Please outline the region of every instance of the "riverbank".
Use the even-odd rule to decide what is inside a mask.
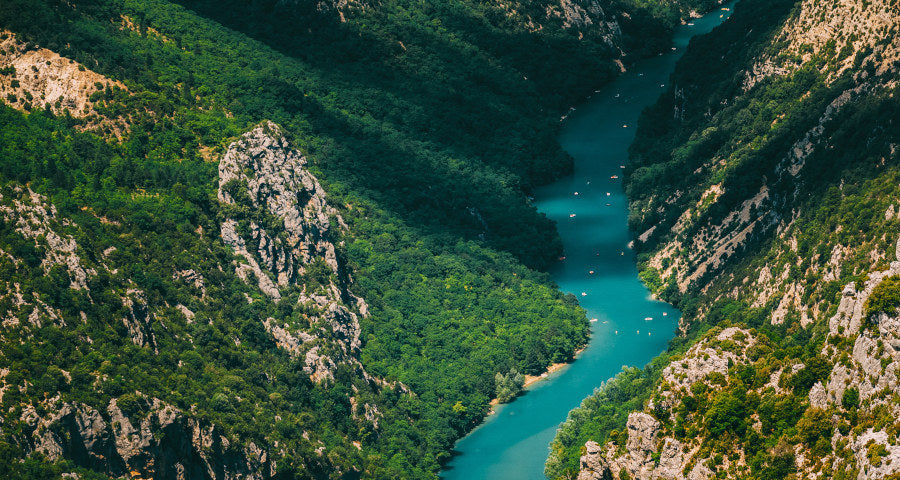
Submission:
[[[576,351],[572,360],[568,362],[563,362],[551,364],[546,370],[546,371],[539,375],[525,375],[525,380],[523,384],[523,391],[522,393],[532,385],[540,381],[549,377],[549,375],[560,370],[570,365],[576,361],[581,353],[587,348],[583,347]],[[494,408],[500,404],[499,399],[493,398],[489,404],[491,408],[487,414],[487,416],[493,415],[495,412]]]
[[[565,259],[554,264],[549,273],[561,290],[575,294],[590,318],[599,320],[591,323],[591,338],[588,348],[579,354],[576,362],[550,367],[559,373],[535,376],[529,384],[528,393],[499,408],[469,435],[457,442],[454,456],[440,476],[445,480],[546,480],[543,472],[549,446],[560,424],[574,408],[598,386],[621,371],[622,365],[643,365],[665,350],[677,326],[680,313],[670,305],[649,298],[650,294],[638,277],[633,251],[626,247],[632,239],[627,229],[628,202],[623,191],[620,166],[626,163],[634,129],[641,111],[665,92],[675,62],[692,35],[709,31],[722,20],[716,12],[679,29],[674,38],[675,50],[637,63],[620,77],[596,93],[566,119],[559,140],[576,161],[573,175],[536,191],[534,205],[555,222],[565,245]]]

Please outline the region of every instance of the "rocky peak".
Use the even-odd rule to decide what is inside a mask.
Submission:
[[[364,301],[350,292],[351,281],[346,268],[337,257],[335,241],[339,231],[347,228],[339,213],[328,204],[325,191],[314,175],[309,172],[306,158],[290,144],[281,128],[271,122],[264,122],[230,145],[219,165],[219,199],[226,207],[228,217],[221,225],[222,240],[242,259],[235,263],[236,274],[249,283],[253,276],[259,289],[273,299],[280,300],[284,295],[299,292],[297,304],[303,307],[309,324],[282,324],[271,317],[263,323],[279,346],[294,356],[304,358],[307,372],[315,382],[332,378],[337,363],[350,364],[368,378],[356,358],[360,347],[358,315],[367,315],[367,307]]]
[[[219,164],[219,184],[218,197],[221,202],[249,207],[256,214],[249,221],[249,237],[246,242],[256,245],[254,258],[279,287],[295,283],[309,265],[317,260],[323,260],[333,274],[338,275],[339,271],[333,238],[335,234],[332,218],[337,227],[345,227],[342,219],[326,201],[326,194],[317,180],[306,168],[307,162],[300,152],[290,146],[280,128],[271,122],[265,122],[232,144]],[[238,246],[237,222],[231,220],[223,228],[223,237],[234,247]],[[279,292],[264,288],[267,294],[275,298],[280,298]]]

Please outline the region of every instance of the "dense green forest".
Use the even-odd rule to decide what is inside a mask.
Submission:
[[[635,237],[648,231],[645,242],[635,241],[642,278],[655,293],[683,310],[680,333],[667,352],[643,371],[625,371],[572,413],[556,438],[547,471],[550,478],[574,478],[586,441],[612,442],[619,455],[626,454],[626,416],[633,411],[646,411],[660,423],[660,439],[679,441],[691,458],[678,466],[685,476],[695,468],[707,469],[719,478],[806,478],[817,473],[836,479],[888,474],[886,444],[878,439],[860,447],[855,439],[883,431],[893,441],[897,428],[888,412],[896,405],[896,386],[872,387],[852,373],[865,371],[874,385],[893,374],[894,358],[882,348],[892,338],[883,323],[896,315],[896,280],[890,263],[896,259],[897,142],[900,138],[896,51],[896,4],[851,2],[860,19],[829,29],[829,37],[817,44],[802,35],[847,12],[830,12],[827,2],[742,0],[730,20],[709,35],[694,39],[671,79],[672,89],[642,115],[636,140],[631,149],[625,186],[631,202],[629,225]],[[728,355],[727,370],[713,372],[678,392],[679,374],[662,375],[667,364],[674,371],[714,354]],[[739,327],[755,343],[743,349],[717,337],[726,327]],[[858,294],[863,320],[844,302]],[[884,12],[895,20],[883,27],[873,19]],[[879,347],[862,354],[868,340]],[[661,468],[660,451],[655,451],[655,468]],[[862,366],[866,360],[877,366],[873,371]],[[708,344],[712,350],[688,351]]]
[[[670,3],[623,1],[603,5],[609,19],[618,19],[621,31],[611,38],[604,32],[567,27],[537,2],[526,2],[513,15],[496,4],[463,1],[354,3],[344,7],[302,2],[189,2],[102,0],[72,2],[11,0],[0,3],[0,26],[17,36],[27,53],[46,48],[125,86],[95,85],[87,119],[35,98],[10,96],[0,110],[0,277],[8,293],[0,296],[2,405],[0,477],[51,478],[70,471],[91,479],[128,473],[109,456],[105,464],[76,445],[77,428],[59,422],[36,426],[32,418],[52,418],[62,403],[85,405],[104,413],[111,401],[133,422],[145,420],[160,409],[155,398],[184,412],[226,439],[213,449],[235,457],[249,443],[269,452],[268,474],[280,478],[434,478],[456,439],[480,422],[498,391],[497,374],[539,373],[551,362],[569,361],[588,336],[587,322],[573,297],[560,294],[541,270],[562,252],[552,224],[526,200],[532,188],[567,173],[572,165],[555,141],[560,113],[620,70],[613,59],[629,60],[665,48],[671,28],[691,10],[712,7],[709,1]],[[297,361],[276,346],[261,320],[305,318],[295,293],[273,302],[233,273],[234,254],[217,236],[226,213],[216,197],[218,160],[236,137],[266,119],[281,125],[310,163],[349,228],[335,241],[354,278],[353,293],[367,300],[371,315],[362,319],[361,364],[384,384],[379,387],[340,366],[333,381],[313,383]],[[35,437],[47,434],[67,445],[63,452],[33,451]],[[33,72],[2,69],[13,88]],[[73,258],[58,260],[59,240],[74,243]],[[122,318],[145,318],[148,327],[136,334]],[[204,280],[202,287],[172,273],[188,271]],[[375,405],[377,422],[364,417],[361,404]],[[543,21],[540,30],[526,25],[531,17]],[[163,445],[172,433],[153,433]]]

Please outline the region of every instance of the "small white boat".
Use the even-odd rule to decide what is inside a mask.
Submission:
[[[591,270],[590,269],[589,274],[593,275],[595,273],[593,272],[595,271]]]
[[[606,195],[609,196],[612,194],[609,192],[607,192]]]
[[[609,178],[613,179],[617,179],[619,178],[618,175],[613,175]]]
[[[625,165],[620,165],[620,169],[624,169],[625,167]]]
[[[686,24],[688,25],[686,26],[692,26],[696,25],[692,22],[690,22]]]
[[[667,316],[667,312],[663,312],[662,316],[663,314],[663,316]]]
[[[647,321],[652,321],[653,319],[653,318],[648,316],[647,318],[646,316],[644,320]]]
[[[581,295],[583,296],[587,296],[587,293],[586,292],[582,292]]]
[[[589,321],[592,322],[597,322],[598,320],[597,318],[593,318]]]
[[[577,215],[573,213],[568,216],[571,218],[573,218]]]
[[[574,192],[575,197],[576,196],[579,195],[579,192],[575,191],[577,192]]]
[[[627,124],[623,124],[622,128],[627,128],[628,126]]]

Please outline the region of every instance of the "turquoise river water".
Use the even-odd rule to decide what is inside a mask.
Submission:
[[[596,93],[565,120],[560,142],[575,159],[575,174],[539,190],[536,202],[539,209],[556,221],[565,246],[565,257],[550,273],[562,290],[575,294],[591,319],[592,335],[589,345],[572,364],[529,387],[526,393],[510,404],[502,405],[477,428],[456,444],[454,457],[440,476],[445,480],[515,480],[544,479],[543,467],[549,452],[549,445],[559,425],[573,409],[599,385],[619,372],[624,365],[644,365],[664,350],[677,325],[680,313],[668,304],[650,299],[648,291],[638,279],[634,255],[627,247],[627,202],[623,191],[621,166],[625,164],[640,112],[667,90],[667,82],[676,62],[692,36],[709,32],[729,16],[730,10],[717,10],[677,30],[671,52],[642,62]]]

